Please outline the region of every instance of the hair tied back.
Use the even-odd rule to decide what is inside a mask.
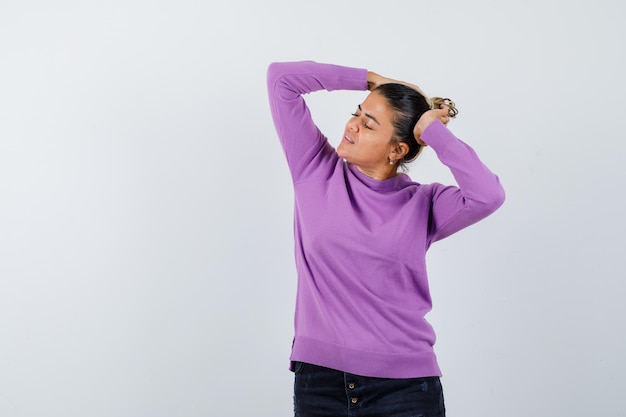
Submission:
[[[432,97],[430,100],[431,109],[440,109],[441,105],[444,105],[448,107],[448,113],[449,117],[454,118],[458,114],[458,110],[455,104],[451,99],[447,98],[436,97]]]

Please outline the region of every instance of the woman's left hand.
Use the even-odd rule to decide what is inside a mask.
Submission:
[[[416,124],[413,131],[414,136],[419,144],[423,146],[429,146],[421,139],[421,135],[432,122],[438,119],[446,126],[450,119],[448,106],[442,105],[440,109],[433,109],[428,111],[422,115]]]

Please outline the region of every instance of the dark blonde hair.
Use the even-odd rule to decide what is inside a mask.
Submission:
[[[430,99],[432,109],[439,109],[443,105],[447,106],[449,110],[448,113],[450,118],[454,118],[458,114],[458,110],[454,102],[448,98],[434,97]]]

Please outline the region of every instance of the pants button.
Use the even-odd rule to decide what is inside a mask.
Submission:
[[[352,397],[351,399],[351,403],[354,404],[356,404],[358,402],[358,398],[356,397]]]
[[[355,388],[355,384],[353,383],[349,383],[348,386],[349,389],[353,389]]]

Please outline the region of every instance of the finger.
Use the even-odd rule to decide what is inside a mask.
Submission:
[[[442,104],[440,109],[442,113],[446,119],[446,121],[442,123],[447,124],[450,120],[450,107],[444,104]]]

